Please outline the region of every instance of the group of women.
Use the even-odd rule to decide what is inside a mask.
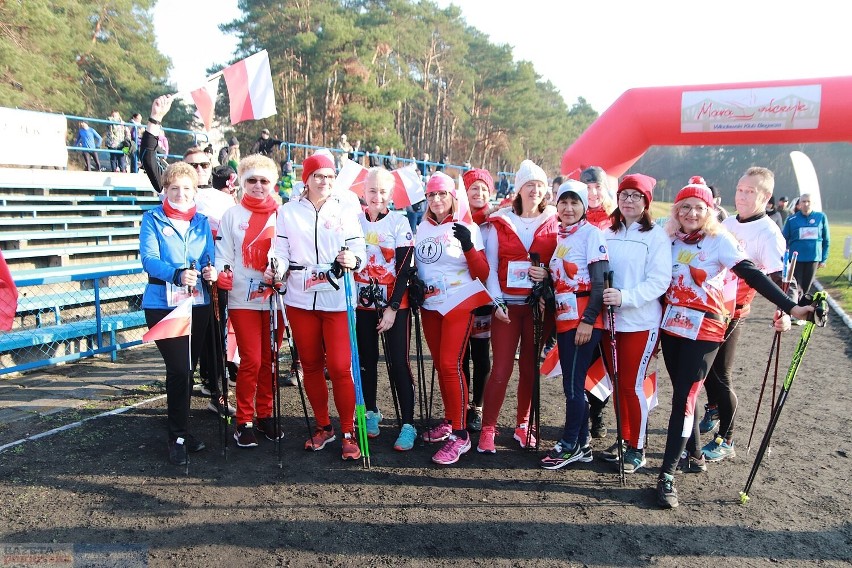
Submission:
[[[289,324],[304,373],[304,385],[316,426],[304,449],[318,452],[338,437],[329,412],[328,374],[339,421],[342,459],[355,460],[362,456],[355,432],[355,392],[347,314],[348,305],[358,305],[356,332],[369,437],[379,436],[382,414],[377,405],[379,346],[382,337],[401,425],[393,448],[410,451],[418,434],[414,424],[415,391],[408,355],[413,307],[419,309],[425,339],[433,359],[443,405],[444,419],[420,435],[425,442],[441,444],[432,459],[437,464],[451,465],[472,448],[471,431],[480,430],[477,451],[496,454],[497,425],[518,351],[518,384],[513,437],[522,448],[535,444],[538,433],[530,416],[540,345],[532,341],[534,325],[545,339],[555,330],[565,397],[565,420],[561,437],[540,462],[542,468],[559,469],[575,462],[591,462],[588,401],[585,391],[587,369],[602,353],[611,369],[610,351],[598,347],[615,333],[621,422],[625,441],[623,468],[627,474],[646,466],[644,443],[649,409],[644,387],[650,363],[660,345],[673,388],[671,415],[656,495],[661,507],[678,506],[673,474],[679,465],[691,471],[703,464],[694,414],[697,395],[723,339],[729,310],[723,284],[730,271],[795,318],[806,319],[810,308],[796,306],[750,261],[734,239],[716,221],[709,187],[691,182],[678,193],[665,229],[655,224],[649,212],[655,180],[642,174],[626,175],[619,184],[612,213],[593,224],[590,213],[603,207],[597,195],[593,209],[590,184],[568,179],[553,195],[544,171],[531,161],[523,161],[515,177],[516,193],[510,207],[492,212],[493,181],[487,170],[473,169],[464,174],[464,188],[439,171],[426,184],[427,213],[413,236],[404,216],[389,208],[395,178],[382,168],[368,170],[362,204],[351,191],[334,187],[336,172],[332,155],[317,153],[302,162],[303,192],[282,205],[272,196],[278,168],[262,155],[247,156],[237,164],[243,199],[223,214],[215,242],[206,218],[196,212],[192,201],[198,184],[193,167],[172,163],[161,176],[163,204],[144,215],[140,250],[149,281],[142,304],[151,327],[170,312],[180,291],[191,290],[194,299],[192,344],[181,338],[158,340],[167,370],[169,456],[173,463],[186,463],[188,453],[205,447],[188,429],[192,373],[209,319],[212,287],[229,292],[229,311],[241,357],[236,384],[236,444],[244,449],[258,445],[257,433],[273,440],[284,435],[273,417],[273,390],[267,332]],[[466,285],[477,279],[485,284],[496,306],[474,310],[452,309]],[[345,273],[354,273],[354,296],[346,299]],[[607,309],[614,310],[614,331],[605,324]],[[466,196],[473,221],[459,204]],[[488,336],[494,357],[489,377]]]

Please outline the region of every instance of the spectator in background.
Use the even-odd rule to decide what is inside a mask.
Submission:
[[[774,197],[770,197],[766,204],[765,211],[766,215],[781,229],[783,228],[783,222],[782,217],[777,209],[776,209]]]
[[[341,166],[340,161],[342,156],[344,155],[352,159],[352,155],[353,147],[348,141],[346,134],[341,134],[339,138],[338,144],[337,148],[342,152],[334,153],[335,161],[335,167],[338,171]]]
[[[230,152],[233,147],[239,147],[239,143],[236,137],[232,136],[228,141],[228,146],[221,148],[218,155],[218,160],[220,165],[227,166],[231,165],[228,162],[229,158],[228,157]],[[232,169],[237,170],[233,166]]]
[[[813,211],[811,207],[811,195],[806,193],[801,195],[798,199],[799,210],[788,218],[782,232],[790,251],[798,253],[797,263],[794,269],[794,277],[799,285],[800,297],[808,293],[815,277],[816,269],[825,267],[829,249],[829,228],[827,218],[822,212]]]
[[[363,156],[363,152],[361,149],[361,140],[356,140],[354,145],[351,150],[349,154],[350,159],[360,164],[361,157]]]
[[[424,151],[423,155],[422,160],[418,165],[419,170],[425,182],[428,176],[429,176],[431,172],[431,168],[429,164],[430,159],[430,155]]]
[[[713,199],[714,208],[716,212],[718,221],[721,222],[725,220],[728,216],[728,212],[720,205],[722,200],[720,191],[712,185],[708,185],[712,193]],[[705,183],[702,177],[701,184]]]
[[[265,128],[261,131],[259,139],[257,139],[252,147],[251,154],[260,154],[271,158],[273,153],[284,141],[270,137],[270,130]]]
[[[234,171],[238,171],[238,167],[241,159],[240,147],[238,142],[233,137],[230,141],[237,142],[236,144],[229,144],[228,152],[227,157],[227,165],[231,167]]]
[[[102,137],[84,121],[80,121],[79,128],[73,146],[85,148],[89,150],[81,152],[84,159],[86,171],[100,171],[101,167],[98,155],[95,150],[100,147],[102,141]]]
[[[122,119],[118,110],[113,110],[111,114],[106,120],[114,121],[108,125],[105,136],[104,143],[107,149],[111,150],[109,155],[110,161],[110,171],[115,172],[124,172],[127,164],[124,148],[129,145],[129,131],[123,124]]]
[[[384,167],[388,170],[392,170],[396,169],[397,165],[397,158],[394,147],[389,150],[389,154],[385,156],[383,163]]]
[[[292,195],[294,185],[296,180],[292,162],[289,160],[285,160],[281,162],[281,169],[282,173],[277,185],[277,191],[283,203],[287,203],[290,199]]]
[[[790,214],[790,211],[787,209],[789,201],[786,196],[780,196],[777,202],[777,210],[782,219],[782,230],[783,226]]]
[[[437,172],[444,172],[445,170],[446,164],[449,160],[447,156],[445,154],[438,163],[435,168],[436,173]]]
[[[497,185],[497,198],[505,198],[509,191],[509,183],[506,174],[500,174],[500,179]]]
[[[380,146],[376,145],[374,148],[374,152],[368,155],[368,162],[369,168],[380,167],[382,166],[382,160],[380,154]]]
[[[557,193],[558,195],[558,190],[564,181],[562,176],[556,176],[551,183],[551,187],[549,193],[548,201],[555,206],[556,198]]]

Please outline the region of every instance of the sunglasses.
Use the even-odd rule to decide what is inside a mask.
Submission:
[[[254,185],[258,183],[259,183],[264,186],[268,186],[271,182],[270,180],[263,178],[261,178],[251,177],[246,179],[246,185]]]
[[[202,167],[200,168],[206,169],[210,167],[211,163],[209,162],[187,162],[187,164],[194,168],[195,168]]]

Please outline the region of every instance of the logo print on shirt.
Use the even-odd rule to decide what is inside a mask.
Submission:
[[[417,261],[429,264],[436,262],[442,256],[443,245],[435,238],[432,237],[425,239],[417,245],[416,254]]]

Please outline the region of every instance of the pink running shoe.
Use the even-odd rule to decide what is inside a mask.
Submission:
[[[514,433],[514,439],[519,442],[521,448],[527,448],[528,430],[528,423],[524,423],[517,426]],[[533,429],[529,436],[529,447],[535,447],[536,443],[536,433]]]
[[[481,453],[489,453],[494,454],[496,453],[495,438],[497,432],[495,426],[483,426],[481,431],[477,448],[477,451]]]
[[[445,441],[449,438],[452,432],[451,424],[445,420],[440,423],[436,426],[423,433],[422,437],[424,441],[432,443]]]
[[[449,465],[457,462],[462,454],[467,453],[471,448],[471,444],[470,437],[461,438],[451,434],[442,448],[432,457],[432,461],[438,464],[445,465]]]

